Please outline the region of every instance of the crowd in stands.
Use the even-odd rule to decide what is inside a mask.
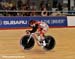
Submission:
[[[48,0],[46,4],[43,0],[39,3],[39,6],[37,6],[35,2],[30,2],[30,0],[27,0],[24,4],[22,0],[19,0],[16,2],[11,1],[13,0],[9,0],[5,2],[1,1],[0,2],[0,16],[63,16],[68,15],[68,12],[69,14],[72,13],[70,14],[74,13],[75,15],[75,6],[71,7],[71,10],[69,10],[73,12],[69,12],[68,11],[68,6],[66,5],[64,5],[60,3],[57,4],[57,8],[55,9],[56,8],[53,9],[50,4],[49,2],[48,4]],[[38,8],[37,9],[37,7],[38,7]],[[64,11],[66,12],[63,12]]]

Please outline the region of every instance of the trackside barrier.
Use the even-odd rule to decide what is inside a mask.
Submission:
[[[29,26],[28,22],[31,20],[43,21],[47,23],[50,27],[64,27],[68,26],[69,21],[68,23],[67,18],[68,17],[26,17],[18,16],[12,17],[14,16],[9,17],[5,16],[6,17],[0,17],[0,28],[10,28],[8,29],[13,28],[21,28],[28,27]]]

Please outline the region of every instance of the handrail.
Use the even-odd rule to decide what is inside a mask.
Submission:
[[[22,10],[0,10],[0,12],[43,12],[40,10],[33,11],[29,10],[30,11]],[[45,11],[48,12],[75,12],[75,11]]]

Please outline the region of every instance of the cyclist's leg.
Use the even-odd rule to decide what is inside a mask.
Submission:
[[[42,30],[40,36],[43,43],[43,46],[46,46],[45,38],[44,35],[46,31]]]
[[[41,39],[43,42],[43,46],[46,46],[45,37],[46,32],[47,34],[48,28],[49,27],[44,27],[41,31],[40,35]]]

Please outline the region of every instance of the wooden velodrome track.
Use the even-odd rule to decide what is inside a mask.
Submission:
[[[56,41],[56,45],[54,49],[50,51],[46,51],[41,48],[41,47],[36,44],[35,45],[33,49],[27,51],[27,50],[24,51],[21,47],[19,41],[20,43],[20,37],[25,33],[25,29],[20,29],[16,30],[18,29],[14,30],[0,30],[0,59],[75,59],[75,45],[74,47],[75,43],[75,28],[52,28],[46,33],[49,34],[55,37]]]

